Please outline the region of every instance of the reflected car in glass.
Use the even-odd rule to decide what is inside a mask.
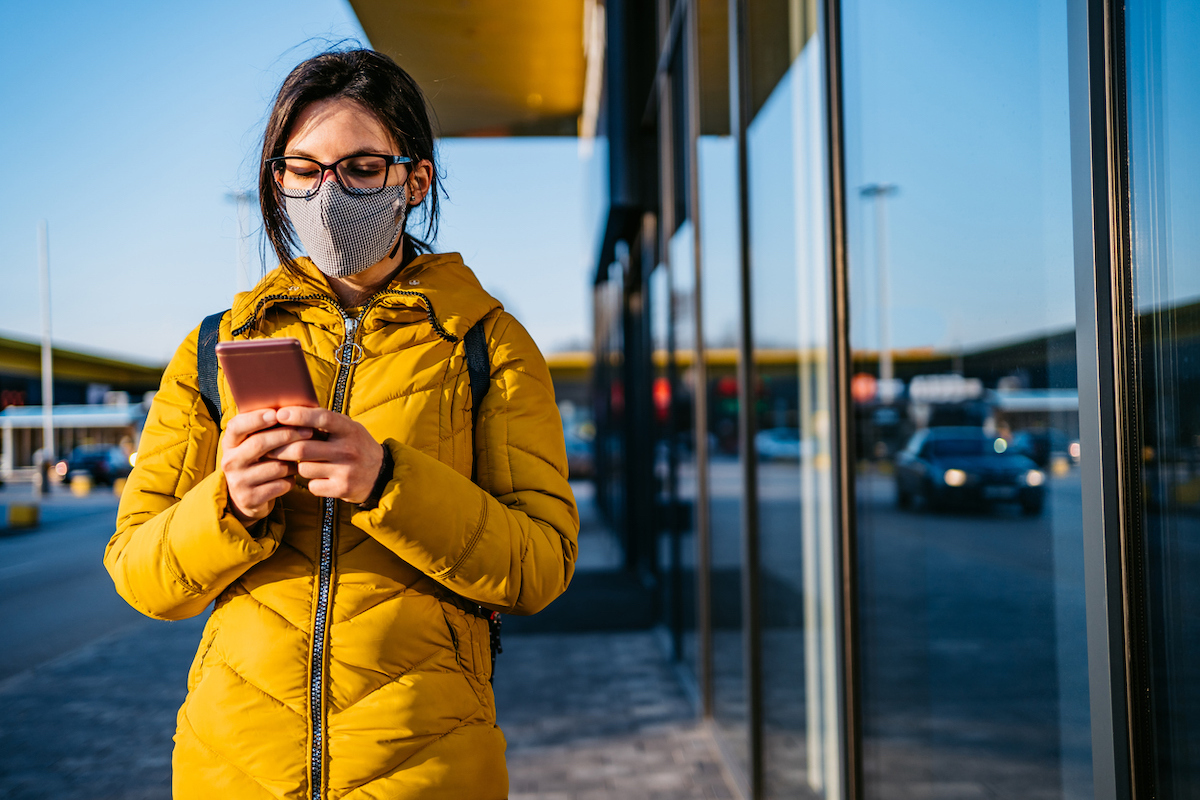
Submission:
[[[1052,458],[1057,457],[1068,459],[1074,463],[1078,463],[1078,447],[1072,447],[1073,443],[1065,433],[1056,429],[1044,428],[1020,431],[1012,438],[1011,451],[1027,456],[1040,468],[1044,469],[1051,465]]]
[[[56,473],[60,476],[63,482],[69,482],[74,475],[88,474],[93,482],[98,485],[112,485],[115,480],[129,476],[132,467],[129,458],[121,448],[113,445],[90,444],[75,447],[68,458],[58,463],[55,468]]]
[[[977,428],[944,427],[919,430],[897,456],[895,466],[897,504],[906,509],[918,501],[924,509],[933,510],[950,507],[971,508],[989,507],[1003,503],[1018,503],[1023,513],[1031,516],[1040,514],[1044,508],[1046,475],[1028,456],[1010,451],[1006,441]]]
[[[812,448],[801,441],[800,429],[791,427],[779,427],[760,430],[754,437],[756,455],[761,461],[799,461],[803,455],[809,455]]]
[[[564,430],[564,437],[568,466],[568,472],[571,479],[589,479],[594,477],[594,466],[593,441],[582,436],[576,430]]]

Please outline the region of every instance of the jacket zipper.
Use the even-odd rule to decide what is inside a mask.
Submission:
[[[311,660],[310,707],[313,729],[310,770],[311,797],[315,800],[320,798],[323,780],[324,740],[324,673],[325,639],[331,585],[334,529],[336,502],[335,498],[324,498],[322,518],[318,582],[317,611],[314,623]],[[304,295],[274,295],[260,299],[251,316],[231,334],[239,335],[252,326],[263,306],[274,300],[320,301],[330,304],[342,316],[345,333],[339,360],[339,368],[330,409],[341,414],[351,369],[357,361],[355,357],[359,320],[348,315],[332,297],[322,294]],[[424,304],[428,319],[437,334],[446,341],[457,342],[460,338],[447,331],[436,317],[431,301],[420,291],[384,289],[372,296],[362,307],[359,318],[363,318],[378,299],[386,295],[415,296]]]
[[[459,337],[446,330],[436,316],[432,303],[424,293],[411,290],[405,290],[383,289],[372,296],[368,302],[368,307],[381,297],[389,295],[404,296],[413,296],[419,298],[425,307],[427,317],[436,334],[448,342],[455,343],[459,341]]]
[[[325,639],[331,583],[336,498],[324,498],[321,532],[321,544],[316,618],[314,624],[311,663],[310,705],[313,728],[310,780],[314,800],[320,797],[322,785],[325,731],[323,709]],[[339,309],[343,319],[345,334],[339,360],[339,368],[330,409],[342,413],[350,372],[356,361],[354,354],[357,343],[358,320],[349,316]],[[360,314],[366,315],[365,306]]]
[[[418,297],[424,306],[427,318],[436,333],[443,339],[452,343],[459,341],[458,337],[446,330],[437,317],[428,296],[421,292],[410,290],[383,289],[370,297],[364,307],[364,312],[380,298],[387,295]],[[287,294],[275,294],[260,299],[251,315],[238,327],[230,332],[233,336],[237,336],[252,327],[262,309],[267,303],[278,300],[303,301],[320,300],[341,311],[340,305],[330,296],[323,294],[293,295]]]
[[[239,327],[231,330],[231,336],[238,336],[253,326],[257,319],[259,313],[268,302],[280,300],[297,301],[322,301],[341,311],[338,303],[330,296],[323,294],[296,295],[288,294],[275,294],[260,299],[250,317],[245,320]]]

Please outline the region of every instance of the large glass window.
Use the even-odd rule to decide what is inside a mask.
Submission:
[[[774,799],[809,795],[836,798],[841,794],[837,715],[835,548],[829,446],[829,271],[822,46],[815,29],[815,3],[793,3],[784,25],[775,3],[753,0],[749,5],[752,98],[757,110],[747,132],[754,354],[757,375],[754,452],[757,460],[762,618],[763,754],[765,795]]]
[[[1148,634],[1151,728],[1155,761],[1151,777],[1156,785],[1155,797],[1200,797],[1200,515],[1200,409],[1194,400],[1200,384],[1200,233],[1192,216],[1200,207],[1200,55],[1194,42],[1200,34],[1200,7],[1181,0],[1137,0],[1127,5],[1128,102],[1133,258],[1138,364],[1136,409],[1142,456],[1140,511],[1146,596],[1144,625]]]
[[[670,267],[675,349],[674,377],[666,398],[672,416],[671,434],[675,458],[677,503],[672,521],[671,562],[676,571],[675,590],[668,621],[673,633],[675,653],[683,662],[694,687],[698,687],[700,675],[700,654],[698,650],[696,596],[697,588],[695,571],[697,566],[696,505],[699,492],[695,434],[694,402],[700,386],[696,348],[694,227],[690,221],[684,223],[669,240],[668,253]]]
[[[916,797],[1084,798],[1092,796],[1083,593],[1071,199],[1068,125],[1066,3],[1061,0],[1018,0],[993,4],[848,0],[843,4],[847,212],[853,371],[855,468],[865,794],[869,798]]]
[[[597,505],[607,523],[619,530],[625,519],[625,452],[626,403],[624,345],[624,266],[619,260],[608,266],[607,280],[597,284],[593,291],[594,348],[594,368],[593,417],[596,427],[593,449],[595,461],[595,488]],[[626,258],[628,248],[622,247]]]
[[[742,505],[745,501],[738,421],[739,406],[738,381],[736,370],[740,292],[736,244],[736,184],[735,151],[730,137],[702,136],[699,145],[702,239],[704,262],[702,295],[707,365],[709,516],[711,550],[710,573],[712,643],[713,715],[725,742],[739,767],[748,773],[749,763],[748,709],[744,666],[746,641],[743,626],[742,581]]]
[[[741,294],[737,244],[737,188],[736,151],[729,131],[728,7],[724,0],[702,0],[694,5],[697,29],[700,134],[697,146],[701,276],[700,294],[706,385],[695,389],[706,393],[706,429],[709,554],[709,621],[711,635],[708,666],[712,689],[712,713],[723,747],[745,779],[750,767],[748,698],[745,667],[747,641],[742,600],[743,557],[744,464],[740,456],[739,413],[739,385],[737,373]],[[688,255],[682,239],[675,241],[678,256]]]

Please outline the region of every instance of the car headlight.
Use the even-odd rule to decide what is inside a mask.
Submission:
[[[950,469],[945,471],[942,477],[945,484],[952,487],[961,487],[967,482],[967,472],[957,469]]]
[[[1033,469],[1025,473],[1024,480],[1026,484],[1031,487],[1035,487],[1043,485],[1045,478],[1045,473],[1039,470]]]
[[[138,453],[135,451],[129,455],[128,460],[130,467],[134,467],[136,464]]]

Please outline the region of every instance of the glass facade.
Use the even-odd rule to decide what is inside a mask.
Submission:
[[[1136,424],[1140,435],[1141,469],[1139,514],[1145,630],[1149,644],[1143,677],[1151,702],[1146,719],[1151,757],[1150,771],[1159,797],[1200,797],[1200,516],[1200,413],[1190,398],[1200,373],[1197,333],[1200,329],[1200,232],[1192,222],[1191,212],[1200,211],[1200,157],[1194,145],[1200,135],[1200,57],[1193,42],[1200,33],[1200,12],[1194,4],[1173,0],[1141,1],[1127,4],[1129,181],[1132,230],[1132,282],[1136,343],[1141,368],[1136,377]]]
[[[1189,214],[1200,161],[1191,155],[1200,61],[1190,46],[1200,14],[1178,0],[1018,0],[1006,4],[888,3],[881,0],[693,0],[641,5],[609,0],[610,20],[653,8],[654,48],[636,56],[628,28],[609,24],[623,68],[609,71],[609,168],[657,176],[652,193],[613,195],[596,275],[598,495],[611,520],[626,520],[630,566],[657,582],[665,637],[744,796],[756,798],[1074,798],[1194,795],[1200,788],[1200,711],[1195,516],[1200,503],[1200,417],[1187,405],[1200,287]]]
[[[855,474],[865,797],[921,796],[1091,797],[1080,482],[1071,453],[1078,445],[1078,396],[1073,336],[1075,317],[1069,154],[1066,6],[1061,0],[969,6],[854,0],[843,5],[847,209],[856,454]]]
[[[694,227],[689,220],[681,225],[671,237],[668,246],[668,262],[670,266],[674,337],[674,373],[668,409],[675,466],[674,501],[675,505],[674,530],[670,543],[672,549],[671,562],[677,574],[669,619],[673,654],[683,664],[693,690],[699,685],[699,644],[697,626],[697,523],[696,506],[699,501],[699,481],[694,409],[697,392],[702,390],[703,379],[699,367],[696,347]]]
[[[752,81],[762,103],[746,129],[753,320],[753,350],[756,379],[754,449],[757,471],[762,647],[763,796],[795,797],[808,790],[826,798],[841,796],[837,755],[835,588],[829,424],[827,216],[821,36],[815,29],[815,8],[810,2],[789,9],[787,24],[766,25],[774,11],[767,2],[748,5]]]
[[[739,270],[736,255],[736,202],[734,192],[736,173],[733,144],[727,137],[704,137],[699,144],[701,219],[705,221],[701,240],[706,262],[701,285],[704,299],[704,347],[707,370],[707,415],[709,502],[711,620],[712,644],[713,716],[735,761],[744,771],[749,765],[748,714],[745,673],[745,614],[742,577],[744,564],[742,521],[745,499],[744,465],[739,424],[741,397],[736,365],[739,336]]]

